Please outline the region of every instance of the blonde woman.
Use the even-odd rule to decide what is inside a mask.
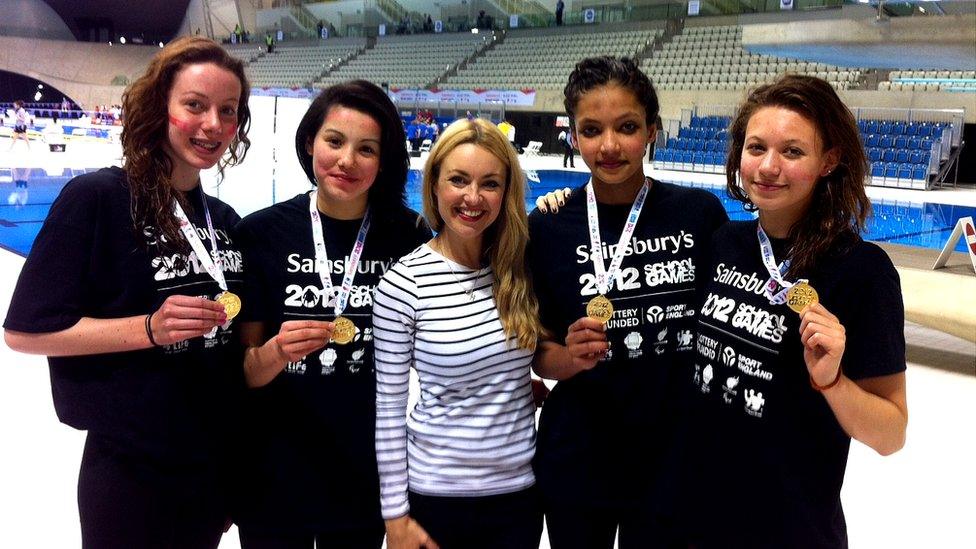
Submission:
[[[373,312],[377,386],[376,443],[382,506],[389,548],[538,548],[543,522],[531,464],[535,448],[534,406],[529,372],[540,328],[537,318],[538,307],[524,262],[528,226],[524,205],[524,179],[514,150],[495,126],[483,120],[460,120],[449,127],[439,139],[426,164],[423,185],[425,214],[437,236],[400,260],[383,278],[377,288]],[[408,377],[411,366],[417,372],[422,393],[407,422]]]

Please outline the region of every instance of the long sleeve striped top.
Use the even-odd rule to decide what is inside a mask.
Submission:
[[[535,421],[530,378],[531,350],[516,347],[514,338],[507,342],[492,295],[493,273],[489,267],[475,272],[442,256],[424,244],[405,257],[386,273],[376,289],[373,318],[377,389],[376,412],[376,446],[383,518],[395,518],[409,513],[408,489],[420,494],[440,496],[482,496],[509,493],[530,487],[535,481],[531,466],[535,445]],[[416,369],[420,385],[419,400],[407,418],[409,367]]]

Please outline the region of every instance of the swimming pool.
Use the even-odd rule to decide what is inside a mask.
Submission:
[[[16,183],[14,175],[10,170],[0,170],[0,247],[26,256],[47,214],[51,204],[67,181],[72,177],[84,173],[83,169],[66,170],[66,175],[54,177],[48,176],[41,170],[31,170],[22,184]],[[959,218],[969,216],[976,218],[976,208],[924,202],[900,202],[880,200],[873,202],[873,212],[868,221],[867,239],[935,249],[941,249]],[[589,177],[587,173],[558,170],[526,171],[529,187],[526,202],[527,209],[533,208],[537,197],[552,190],[565,187],[577,187],[585,183]],[[719,197],[732,220],[752,219],[752,214],[743,210],[740,203],[729,198],[722,187],[702,184],[678,183],[682,185],[704,188]],[[410,170],[407,186],[408,204],[417,211],[421,210],[420,171]],[[959,241],[955,249],[960,252],[966,252],[964,241]]]

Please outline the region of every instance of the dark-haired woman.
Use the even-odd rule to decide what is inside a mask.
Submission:
[[[80,471],[78,493],[83,547],[101,548],[216,547],[229,514],[221,480],[226,461],[225,436],[236,396],[243,387],[239,366],[240,356],[232,319],[239,306],[242,260],[229,232],[240,219],[230,207],[201,191],[200,170],[239,163],[247,149],[249,87],[241,63],[209,39],[193,37],[176,40],[161,50],[123,96],[127,122],[122,134],[124,166],[108,168],[70,180],[54,203],[22,271],[4,324],[6,344],[18,351],[48,356],[56,411],[62,422],[88,432]]]
[[[706,192],[657,181],[645,176],[643,162],[648,144],[654,142],[659,100],[650,81],[629,58],[595,57],[578,62],[565,87],[565,107],[572,120],[574,141],[591,172],[591,182],[576,190],[557,214],[530,216],[530,261],[543,325],[555,338],[541,342],[534,367],[541,377],[558,380],[542,411],[534,466],[545,508],[549,540],[553,549],[577,548],[584,549],[612,548],[619,531],[619,548],[655,547],[668,536],[666,524],[648,511],[654,498],[673,410],[668,401],[669,384],[681,370],[678,365],[692,357],[697,289],[706,259],[706,245],[713,231],[728,218],[717,198]]]
[[[684,374],[691,420],[685,433],[686,452],[683,493],[687,498],[686,519],[696,548],[836,548],[848,546],[840,495],[851,437],[888,456],[904,444],[906,423],[904,317],[898,275],[882,249],[859,238],[870,206],[864,190],[866,159],[853,116],[826,81],[806,76],[788,76],[753,91],[741,106],[730,130],[732,142],[726,167],[728,191],[760,216],[757,221],[729,223],[716,233],[697,330],[695,361]]]
[[[417,213],[405,207],[405,188],[408,165],[403,126],[396,108],[381,89],[367,81],[351,81],[328,88],[313,101],[296,131],[295,150],[314,190],[247,216],[237,229],[248,269],[242,331],[247,348],[243,370],[250,390],[241,460],[239,528],[243,548],[381,547],[383,537],[374,439],[375,415],[375,376],[373,362],[372,298],[377,282],[395,261],[432,237],[429,229]]]

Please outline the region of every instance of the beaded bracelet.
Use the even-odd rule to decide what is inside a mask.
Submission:
[[[155,340],[152,331],[151,324],[151,320],[153,315],[155,311],[146,316],[145,324],[145,328],[149,341],[153,347],[158,347],[159,345]]]
[[[820,392],[825,391],[837,385],[840,380],[842,373],[842,368],[838,368],[838,370],[835,379],[828,384],[823,386],[819,385],[813,380],[812,376],[809,376],[809,381],[812,388]]]

